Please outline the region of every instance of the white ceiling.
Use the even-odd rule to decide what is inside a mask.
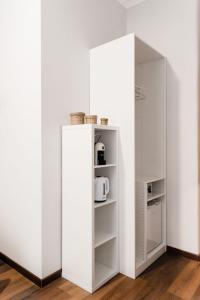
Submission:
[[[124,7],[129,8],[142,2],[146,0],[118,0]]]

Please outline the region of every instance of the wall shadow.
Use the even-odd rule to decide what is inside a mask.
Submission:
[[[175,240],[177,245],[180,245],[182,232],[181,223],[181,198],[180,191],[179,187],[181,186],[180,179],[181,166],[180,155],[180,136],[181,130],[180,125],[180,110],[181,100],[179,88],[179,81],[177,77],[175,72],[169,62],[167,62],[167,245],[174,246],[174,242]]]

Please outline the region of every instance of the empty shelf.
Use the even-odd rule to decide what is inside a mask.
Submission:
[[[96,287],[99,286],[111,278],[116,274],[116,271],[112,268],[110,268],[104,265],[97,262],[95,262],[95,285]]]
[[[163,177],[159,177],[151,176],[147,177],[149,176],[139,176],[136,178],[136,182],[140,182],[151,183],[158,181],[165,180],[165,178]]]
[[[117,237],[115,236],[117,235],[103,232],[96,232],[95,237],[95,248],[99,247],[100,245],[104,244],[109,241]]]
[[[166,246],[164,242],[162,242],[153,249],[151,251],[147,253],[147,260],[151,259],[155,255],[160,251],[163,249],[167,250],[166,249]]]
[[[112,167],[116,167],[116,164],[109,164],[105,165],[95,165],[94,167],[95,169],[104,168]]]
[[[147,200],[148,202],[161,197],[165,195],[164,193],[153,193],[150,195],[148,195],[148,199]]]

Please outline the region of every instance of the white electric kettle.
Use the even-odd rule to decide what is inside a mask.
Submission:
[[[95,180],[95,202],[102,202],[107,200],[107,196],[109,192],[109,179],[106,177],[96,177]]]

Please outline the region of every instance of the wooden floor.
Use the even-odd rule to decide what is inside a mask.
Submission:
[[[95,294],[91,295],[67,281],[61,278],[44,288],[40,289],[7,265],[1,262],[0,263],[0,300],[8,299],[10,300],[33,299],[44,299],[48,300],[52,299],[65,300],[137,300],[145,299],[158,300],[165,300],[172,299],[176,300],[185,299],[191,299],[200,300],[200,263],[183,257],[170,254],[165,254],[142,275],[137,280],[133,280],[124,276],[119,275],[98,291]]]

